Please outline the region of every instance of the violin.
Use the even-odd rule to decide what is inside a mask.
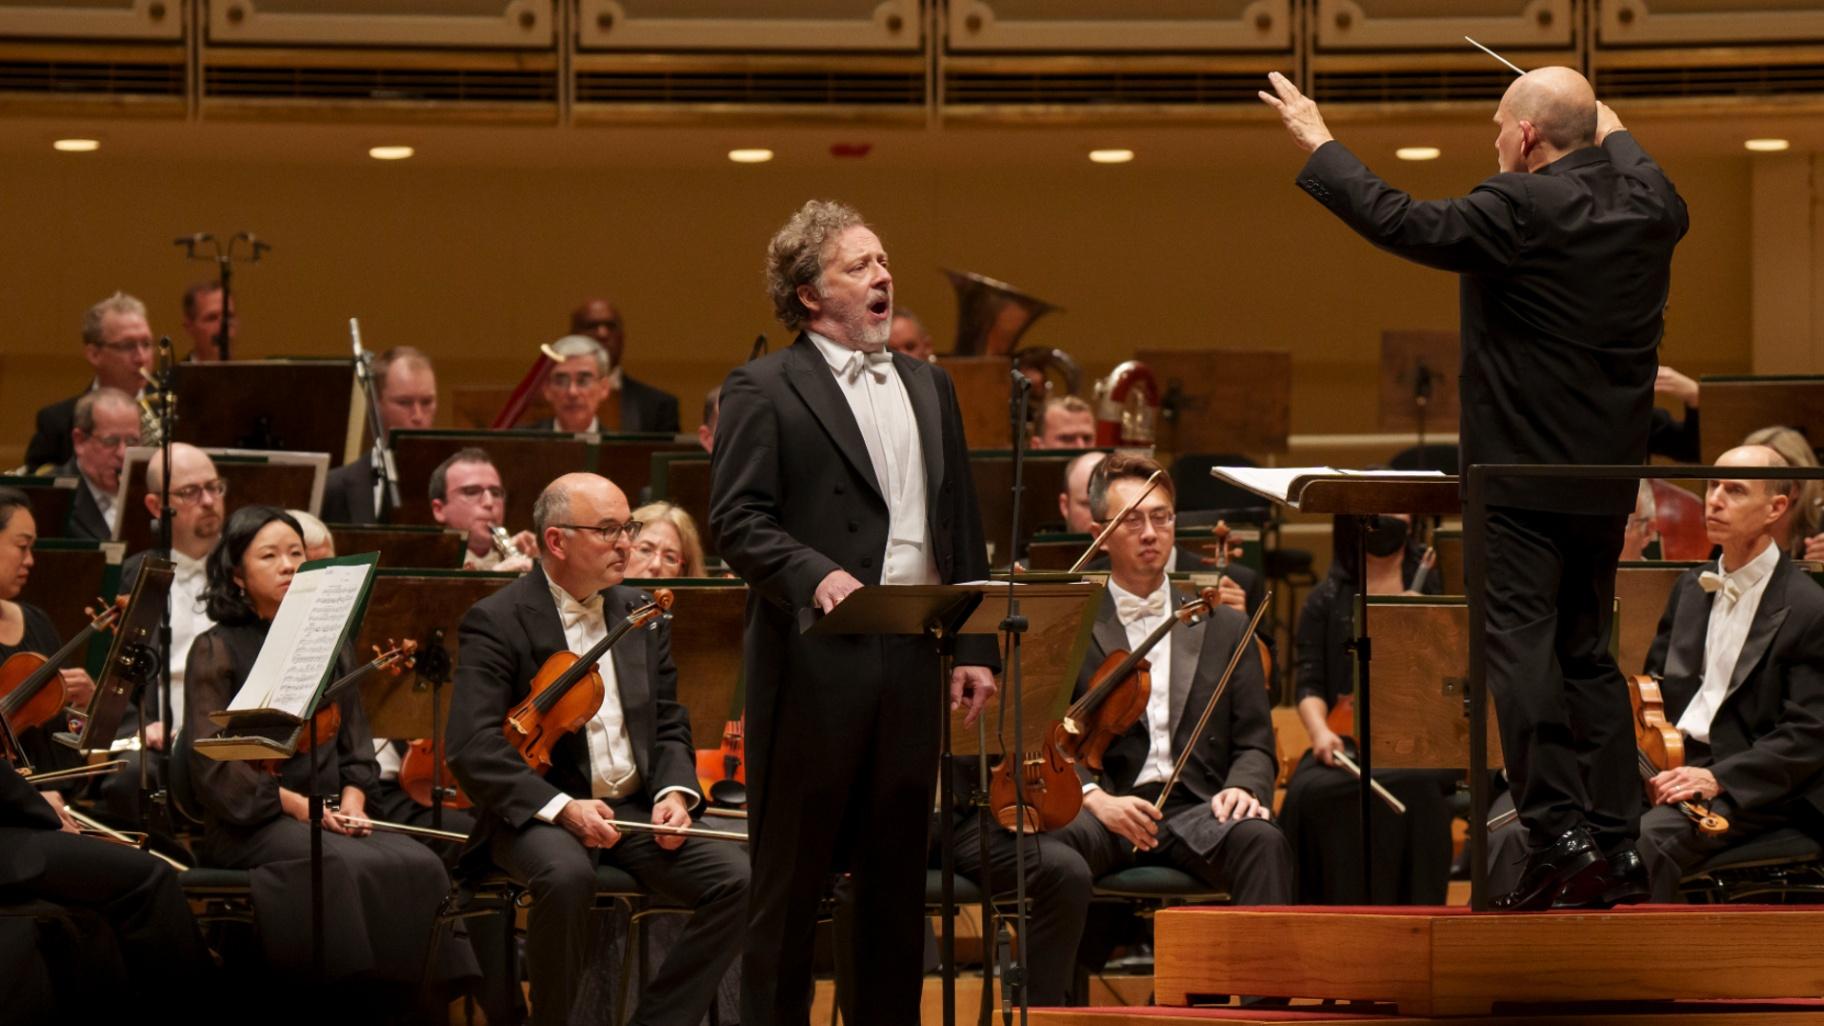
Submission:
[[[333,744],[342,727],[340,704],[333,696],[339,690],[371,672],[389,672],[396,676],[411,666],[418,647],[416,639],[396,643],[389,640],[386,650],[374,645],[375,658],[333,682],[324,692],[326,698],[308,723],[301,724],[294,747],[294,755],[308,753],[317,747]],[[280,772],[285,760],[264,760],[267,770],[275,775]]]
[[[1231,547],[1230,541],[1233,531],[1224,520],[1219,520],[1212,530],[1213,542],[1205,547],[1211,551],[1213,563],[1218,576],[1218,587],[1226,574],[1231,560],[1242,554],[1239,546]],[[1271,682],[1273,673],[1273,665],[1271,652],[1264,640],[1256,634],[1255,640],[1263,671],[1263,680]]]
[[[0,665],[0,710],[12,732],[16,733],[48,723],[60,715],[65,705],[66,695],[59,671],[96,633],[111,630],[123,614],[128,599],[123,595],[97,615],[92,608],[86,610],[94,619],[49,657],[33,652],[17,652]]]
[[[1649,781],[1660,772],[1678,768],[1685,764],[1684,735],[1665,718],[1663,697],[1658,679],[1645,674],[1628,677],[1629,697],[1637,743],[1637,762],[1644,781]],[[1726,834],[1730,826],[1725,818],[1710,811],[1706,805],[1695,801],[1679,801],[1676,808],[1695,824],[1700,833],[1713,837]]]
[[[745,713],[740,717],[726,722],[719,748],[696,750],[697,774],[704,793],[719,804],[745,805],[745,774],[744,741]]]
[[[1188,625],[1209,614],[1219,602],[1217,588],[1207,588],[1194,600],[1180,607],[1132,651],[1116,650],[1108,654],[1092,676],[1084,695],[1071,705],[1062,718],[1048,726],[1042,749],[1001,758],[991,773],[989,789],[990,810],[999,824],[1012,831],[1022,820],[1029,832],[1057,830],[1073,820],[1082,806],[1082,787],[1074,766],[1080,762],[1099,772],[1108,746],[1131,729],[1145,713],[1151,693],[1150,664],[1145,657],[1180,621]]]
[[[596,668],[599,660],[624,636],[666,615],[675,600],[670,589],[653,589],[653,601],[630,612],[625,620],[582,655],[560,650],[546,659],[532,680],[527,697],[511,708],[504,719],[503,733],[536,773],[545,774],[552,766],[552,750],[563,737],[583,727],[596,714],[605,696],[605,684]]]

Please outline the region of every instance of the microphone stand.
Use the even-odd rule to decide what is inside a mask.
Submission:
[[[1418,445],[1422,454],[1426,435],[1425,420],[1430,398],[1432,373],[1423,359],[1419,358],[1416,362],[1414,377],[1414,388],[1413,399],[1415,406]]]
[[[1018,369],[1013,371],[1010,410],[1012,437],[1014,441],[1007,611],[1000,627],[1005,637],[1003,680],[1012,697],[1016,751],[1002,754],[1004,758],[1018,758],[1017,746],[1023,744],[1023,705],[1021,663],[1023,634],[1029,629],[1029,621],[1021,614],[1015,577],[1018,567],[1025,446],[1021,431],[1028,418],[1032,382]],[[1018,991],[1019,1022],[1025,1026],[1030,1006],[1026,981],[1027,924],[1026,803],[1024,774],[1017,771],[1011,774],[1016,790],[1014,835],[1016,884],[1014,917],[1016,925],[1009,964],[1003,976],[1001,1002],[1003,1024],[1012,1023],[1012,993]],[[977,807],[983,841],[984,893],[993,894],[987,875],[986,837],[990,826],[985,803]],[[992,983],[991,952],[984,951],[984,988]],[[979,760],[983,798],[988,794],[986,756]],[[984,1026],[988,1020],[988,995],[985,991],[982,1005]],[[1006,925],[1000,922],[996,927],[997,938]]]
[[[262,255],[273,248],[249,231],[240,231],[230,238],[226,246],[210,233],[196,233],[175,239],[174,244],[185,248],[187,259],[208,260],[216,263],[218,270],[218,284],[222,297],[222,315],[214,340],[220,361],[230,361],[230,330],[232,322],[232,264],[237,261],[236,248],[242,242],[249,243],[250,253],[240,262],[257,263]],[[196,250],[204,243],[210,244],[214,252],[200,254]]]
[[[160,435],[158,459],[163,462],[159,494],[159,525],[157,545],[167,558],[174,558],[174,508],[171,500],[172,458],[175,415],[174,409],[172,344],[169,336],[162,336],[158,345],[159,354],[156,381]],[[172,714],[171,658],[172,654],[172,599],[168,594],[160,615],[157,650],[160,656],[150,671],[167,756],[174,748],[174,718]],[[155,808],[162,812],[167,795],[163,786],[153,787],[151,765],[156,756],[146,741],[147,726],[142,694],[142,708],[138,726],[141,815],[150,819]],[[161,813],[159,819],[168,827],[172,826]]]
[[[357,318],[351,317],[349,323],[357,377],[363,389],[369,418],[374,432],[374,455],[375,467],[384,485],[384,508],[377,511],[382,522],[387,520],[391,512],[399,509],[401,502],[397,470],[390,444],[390,432],[384,420],[384,414],[379,397],[379,389],[373,373],[373,355],[364,348]]]

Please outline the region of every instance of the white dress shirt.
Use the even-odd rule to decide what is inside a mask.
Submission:
[[[1169,635],[1146,654],[1151,684],[1146,712],[1149,747],[1146,759],[1135,779],[1135,785],[1164,781],[1170,776],[1173,764],[1170,715],[1172,645]],[[1111,579],[1108,588],[1117,605],[1117,612],[1127,636],[1129,651],[1137,650],[1150,634],[1166,621],[1173,606],[1170,580],[1165,581],[1149,596],[1136,596],[1122,588]]]
[[[118,509],[115,502],[115,495],[98,487],[85,475],[80,475],[84,486],[88,489],[98,508],[108,529],[110,538],[115,535],[118,518]]]
[[[888,539],[881,563],[880,584],[927,584],[939,582],[929,537],[926,506],[925,465],[916,421],[908,393],[890,359],[869,361],[869,354],[850,349],[812,332],[807,334],[828,363],[857,422],[877,481],[881,486],[889,511]]]
[[[174,575],[169,594],[171,617],[170,688],[171,700],[171,720],[175,729],[181,729],[183,723],[185,670],[189,651],[196,637],[215,625],[203,606],[203,596],[206,586],[205,560],[192,558],[180,551],[173,551]]]
[[[597,667],[605,688],[601,706],[584,727],[589,754],[591,798],[617,800],[637,791],[641,784],[630,736],[627,732],[612,649],[599,660]],[[564,629],[568,650],[580,656],[607,636],[602,596],[598,593],[581,603],[555,582],[547,582]],[[552,823],[572,799],[568,794],[559,794],[535,815],[543,821]],[[655,802],[675,790],[685,793],[688,807],[694,807],[699,796],[689,789],[673,786],[660,791]]]
[[[1713,596],[1707,627],[1704,649],[1704,667],[1699,689],[1678,721],[1677,727],[1693,740],[1709,744],[1711,726],[1715,715],[1727,697],[1734,671],[1768,582],[1781,557],[1779,545],[1769,544],[1761,553],[1733,572],[1725,572],[1719,559],[1715,575],[1720,578]]]

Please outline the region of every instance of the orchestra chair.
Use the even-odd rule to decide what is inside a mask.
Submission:
[[[180,887],[193,906],[202,909],[195,917],[200,927],[225,924],[253,927],[255,923],[249,871],[196,865],[177,876]],[[187,734],[179,732],[172,747],[172,756],[167,761],[167,791],[168,807],[173,826],[182,832],[193,835],[203,826],[202,813],[196,797],[190,762],[192,748]]]
[[[1686,875],[1680,886],[1680,896],[1693,904],[1718,904],[1748,902],[1824,903],[1824,844],[1796,828],[1783,827],[1717,853]]]

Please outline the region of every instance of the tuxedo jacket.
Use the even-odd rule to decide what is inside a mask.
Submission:
[[[1168,689],[1173,763],[1189,747],[1192,753],[1178,784],[1163,807],[1168,827],[1201,854],[1212,851],[1234,821],[1219,823],[1211,813],[1210,801],[1220,790],[1239,786],[1270,808],[1278,765],[1269,702],[1258,652],[1247,632],[1248,619],[1234,609],[1220,607],[1193,625],[1177,625],[1160,645],[1170,645],[1170,680],[1152,679],[1151,687]],[[1099,776],[1079,762],[1079,772],[1085,783],[1094,782],[1114,795],[1131,794],[1151,749],[1150,733],[1144,714],[1136,724],[1107,748]],[[1130,649],[1126,628],[1120,622],[1112,592],[1105,590],[1099,603],[1090,646],[1072,696],[1079,699],[1088,692],[1094,674],[1111,652]],[[1193,732],[1238,644],[1246,646],[1243,655],[1203,734]],[[1196,598],[1189,590],[1173,586],[1174,600],[1179,606]]]
[[[552,750],[552,767],[545,776],[536,775],[502,732],[507,712],[530,693],[530,683],[547,657],[570,648],[542,566],[535,568],[473,606],[460,625],[459,662],[444,740],[451,770],[478,809],[470,850],[483,852],[495,829],[522,829],[560,792],[584,799],[591,797],[589,751],[583,729],[565,736]],[[677,672],[670,653],[670,625],[663,620],[631,633],[610,649],[627,730],[641,780],[638,796],[650,804],[659,792],[672,786],[698,790],[688,713],[676,700]],[[604,619],[610,633],[632,610],[650,602],[650,594],[624,585],[604,590]]]
[[[620,425],[616,430],[622,433],[637,433],[641,432],[678,434],[680,430],[679,402],[675,396],[656,387],[646,384],[623,373],[621,387],[618,392],[620,407]],[[546,418],[528,425],[528,429],[546,431],[555,430],[554,418]]]
[[[1710,733],[1711,769],[1732,804],[1743,809],[1774,807],[1792,801],[1804,801],[1824,813],[1824,590],[1784,556],[1770,575]],[[1702,682],[1708,621],[1714,596],[1700,588],[1698,575],[1712,564],[1691,569],[1676,581],[1646,660],[1645,672],[1661,677],[1668,721],[1675,724],[1696,695]]]
[[[327,524],[378,525],[381,521],[375,502],[374,488],[378,475],[371,448],[359,458],[332,470],[327,475],[321,511],[321,519]]]
[[[75,477],[77,482],[67,529],[60,533],[68,537],[98,541],[110,541],[111,533],[104,516],[73,457],[53,471],[55,476]]]
[[[65,463],[74,457],[72,436],[75,405],[85,392],[41,408],[36,414],[35,431],[27,446],[25,465],[28,471]]]
[[[27,781],[9,764],[0,759],[0,887],[29,883],[43,873],[44,859],[40,847],[22,842],[31,833],[60,830],[61,821],[37,787]]]
[[[1460,459],[1463,469],[1475,464],[1640,464],[1647,458],[1650,415],[1673,249],[1688,227],[1687,209],[1668,178],[1627,132],[1614,132],[1600,146],[1580,149],[1533,173],[1502,173],[1484,181],[1464,198],[1421,202],[1391,187],[1334,140],[1314,151],[1297,183],[1372,244],[1411,261],[1460,274]],[[1530,478],[1490,482],[1489,503],[1558,512],[1621,514],[1634,508],[1635,481],[1579,482]]]

